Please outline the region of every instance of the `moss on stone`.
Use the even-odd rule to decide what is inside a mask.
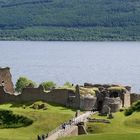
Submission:
[[[100,92],[99,88],[95,87],[91,89],[96,92]]]
[[[80,90],[80,94],[83,95],[88,95],[89,94],[95,96],[96,93],[94,89],[93,91],[93,88],[88,88],[80,87],[79,90]]]
[[[109,87],[108,90],[112,92],[119,92],[126,91],[126,88],[122,86],[111,86],[113,87]]]

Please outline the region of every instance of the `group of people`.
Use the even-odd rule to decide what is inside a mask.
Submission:
[[[49,134],[44,135],[44,134],[41,136],[38,135],[37,138],[37,140],[45,140],[46,137],[47,139],[48,135]]]
[[[68,126],[73,125],[71,124],[75,121],[71,120],[69,120],[69,121],[62,124],[62,129],[64,129]]]
[[[64,122],[61,126],[61,129],[65,130],[67,126],[71,126],[74,122],[73,120],[69,120],[68,122]],[[38,134],[37,139],[38,140],[44,140],[48,137],[48,133],[47,135],[42,134],[44,135],[40,136]],[[75,117],[77,117],[78,116],[76,111]]]

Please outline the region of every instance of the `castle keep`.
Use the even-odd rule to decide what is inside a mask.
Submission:
[[[140,100],[140,95],[138,94],[131,94],[131,87],[127,86],[113,85],[106,84],[102,85],[98,84],[92,84],[86,83],[82,86],[77,85],[72,87],[73,88],[59,88],[53,89],[49,91],[45,91],[43,87],[41,86],[40,86],[36,88],[29,85],[28,87],[24,88],[21,94],[17,95],[13,94],[14,90],[13,85],[11,78],[11,75],[9,69],[10,68],[0,69],[1,82],[0,91],[0,103],[15,102],[19,103],[26,102],[44,101],[46,102],[55,103],[76,109],[87,110],[96,110],[101,112],[102,113],[115,112],[122,108],[123,107],[129,107],[133,102],[138,100],[139,98]]]
[[[10,72],[10,68],[8,67],[4,68],[0,68],[0,83],[3,87],[4,86],[5,91],[12,94],[14,93],[14,89],[12,81],[12,77]]]

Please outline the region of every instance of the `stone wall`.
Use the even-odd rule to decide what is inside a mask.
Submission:
[[[119,97],[117,98],[112,98],[106,97],[104,100],[103,104],[102,113],[108,113],[109,111],[112,112],[116,112],[120,110],[121,107],[122,109],[122,102],[120,98]],[[108,108],[109,106],[110,110]]]
[[[3,87],[4,86],[0,86],[0,103],[15,102],[19,103],[23,102],[27,102],[44,101],[46,102],[59,104],[65,106],[76,109],[87,110],[93,110],[93,108],[98,110],[99,111],[103,112],[108,111],[108,107],[110,108],[111,112],[114,112],[119,111],[120,108],[124,106],[125,107],[129,107],[130,105],[130,94],[128,93],[120,94],[123,96],[119,97],[107,97],[106,94],[102,93],[98,93],[95,95],[90,95],[85,93],[85,95],[80,95],[80,93],[79,86],[76,86],[75,90],[69,89],[54,89],[48,92],[44,91],[43,87],[41,86],[40,86],[37,88],[31,87],[27,87],[24,89],[23,90],[21,94],[16,96],[11,94],[8,94]],[[131,94],[131,102],[133,102],[139,99],[140,99],[140,95],[135,94]]]
[[[10,68],[8,67],[4,68],[0,68],[0,84],[4,86],[6,92],[8,92],[12,94],[14,93],[14,89],[12,81],[12,76],[10,72]]]
[[[44,101],[48,102],[55,103],[62,105],[66,105],[68,100],[69,95],[74,94],[72,90],[64,89],[54,89],[49,92],[45,92],[44,89],[39,87],[40,88],[25,88],[22,93],[23,94],[21,94],[16,97],[19,98],[20,103],[21,102],[33,102],[41,100]]]
[[[81,97],[80,100],[80,108],[81,110],[85,110],[90,111],[88,110],[93,110],[93,108],[96,104],[96,102],[97,98],[95,97]]]
[[[73,104],[70,104],[69,107],[76,108],[80,107],[79,106],[77,103],[77,98],[76,94],[77,95],[73,90],[67,89],[54,89],[49,92],[45,92],[43,88],[42,87],[34,88],[30,87],[23,89],[22,93],[16,96],[15,95],[11,95],[5,92],[3,86],[0,86],[0,103],[15,102],[19,103],[26,102],[30,102],[41,101],[39,100],[47,102],[54,103],[62,105],[67,106],[68,104],[69,97],[75,97],[72,100]]]
[[[140,100],[140,94],[132,93],[134,94],[130,94],[130,98],[131,104],[139,100]]]
[[[127,93],[122,95],[124,96],[123,100],[123,107],[127,107],[125,108],[130,107],[131,104],[130,99],[130,95],[131,94]]]

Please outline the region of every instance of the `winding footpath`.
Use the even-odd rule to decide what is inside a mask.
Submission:
[[[57,140],[59,138],[66,136],[72,132],[77,126],[76,125],[81,122],[87,122],[87,118],[96,113],[97,112],[86,111],[88,112],[86,112],[83,114],[73,119],[71,124],[67,124],[65,127],[65,129],[59,128],[61,129],[59,129],[54,133],[46,138],[45,140]]]

